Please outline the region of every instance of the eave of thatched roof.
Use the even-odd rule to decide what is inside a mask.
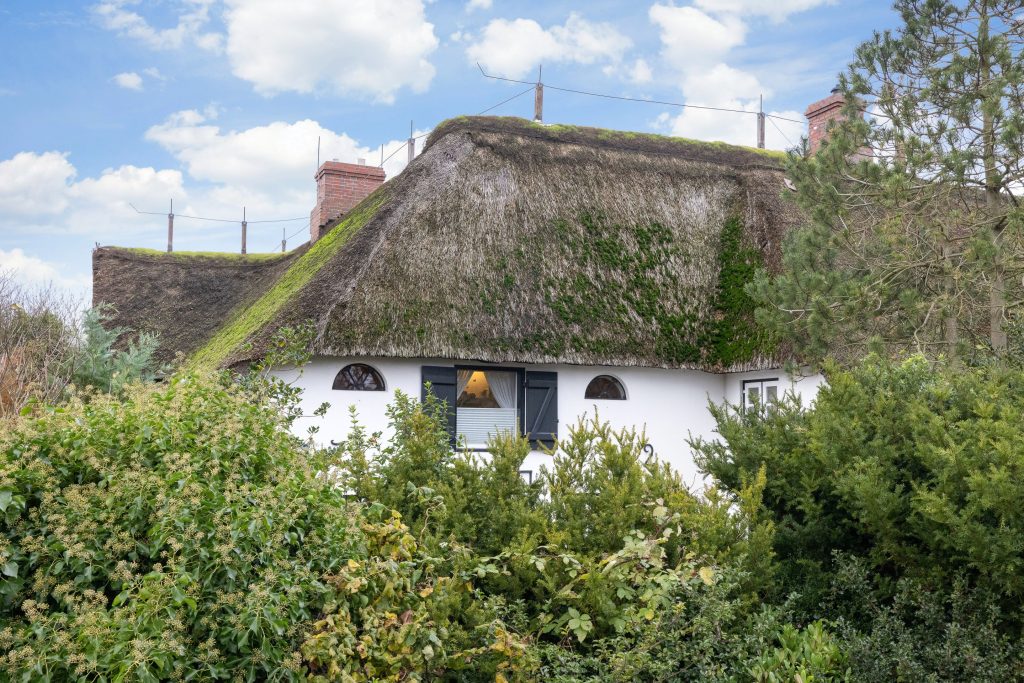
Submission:
[[[741,147],[567,126],[544,126],[516,119],[477,117],[450,120],[434,130],[421,156],[342,219],[313,246],[273,261],[237,263],[233,272],[223,261],[134,254],[128,269],[124,250],[96,251],[94,297],[119,306],[119,324],[156,330],[171,349],[191,354],[197,364],[228,365],[260,356],[281,326],[311,323],[316,331],[312,352],[324,354],[472,359],[494,362],[568,363],[738,370],[776,364],[777,359],[753,326],[741,287],[755,265],[777,265],[781,235],[800,218],[792,202],[783,201],[780,155]]]

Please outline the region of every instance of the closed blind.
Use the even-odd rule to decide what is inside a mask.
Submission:
[[[518,411],[514,408],[465,408],[459,407],[457,411],[457,432],[461,441],[463,437],[467,445],[474,447],[485,447],[489,437],[504,432],[515,432],[517,425]]]

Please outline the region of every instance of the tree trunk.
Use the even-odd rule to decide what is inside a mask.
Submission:
[[[943,322],[943,336],[947,351],[948,358],[955,363],[958,355],[959,340],[959,321],[955,310],[947,310],[952,308],[957,295],[954,274],[954,268],[952,262],[952,246],[947,237],[943,242],[942,254],[946,271],[946,288],[948,300]]]
[[[994,260],[992,265],[989,303],[990,339],[993,351],[999,356],[1003,356],[1007,350],[1008,342],[1004,325],[1006,304],[1005,285],[1001,249],[1002,222],[1000,218],[1001,208],[1001,186],[997,167],[994,122],[989,109],[986,105],[990,94],[988,90],[993,75],[990,57],[988,2],[983,2],[979,26],[978,45],[981,77],[979,98],[982,108],[983,161],[985,176],[985,215],[990,224],[991,236],[994,248]]]

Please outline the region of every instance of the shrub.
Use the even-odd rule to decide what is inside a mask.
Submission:
[[[305,666],[314,674],[337,678],[341,670],[353,680],[395,679],[471,661],[492,673],[516,654],[514,639],[479,608],[466,617],[452,606],[472,588],[446,572],[446,563],[424,553],[406,527],[390,512],[349,502],[327,473],[329,461],[302,450],[289,432],[270,385],[242,385],[193,374],[177,374],[160,386],[127,386],[123,398],[106,395],[51,408],[11,425],[0,437],[0,601],[0,665],[10,678],[59,681],[72,678],[154,680],[186,676],[199,679],[282,680],[297,678]]]
[[[728,408],[713,408],[723,441],[698,443],[700,464],[730,490],[738,491],[745,477],[764,467],[767,477],[762,504],[776,524],[775,549],[779,560],[783,592],[802,592],[806,610],[813,615],[828,594],[835,551],[865,560],[881,596],[891,594],[896,581],[905,577],[948,594],[961,578],[970,586],[984,585],[999,596],[1017,596],[1024,588],[1024,547],[1020,542],[1024,529],[1020,502],[1024,497],[1024,372],[991,366],[979,368],[951,367],[913,357],[899,364],[871,358],[852,370],[829,369],[829,385],[821,390],[812,409],[804,409],[790,400],[763,414],[740,413]],[[1022,614],[1017,606],[1007,615],[1019,624]]]
[[[75,324],[77,302],[61,296],[53,288],[31,289],[19,284],[11,272],[0,269],[0,417],[18,414],[29,402],[53,402],[63,395],[78,351],[79,341]]]
[[[782,683],[791,681],[822,683],[853,681],[850,669],[846,665],[846,655],[840,648],[836,640],[825,628],[821,622],[814,622],[802,630],[786,623],[778,635],[778,645],[772,650],[764,652],[754,660],[748,671],[756,683]]]
[[[337,466],[345,486],[359,499],[369,503],[379,503],[399,512],[418,538],[456,539],[485,555],[498,553],[515,539],[535,536],[544,530],[545,524],[540,508],[541,486],[524,482],[519,472],[530,447],[526,440],[508,435],[492,439],[486,456],[469,451],[453,452],[444,426],[443,407],[431,393],[425,405],[398,391],[388,409],[389,427],[394,436],[385,444],[379,434],[368,435],[353,415],[354,429],[337,450]]]
[[[962,580],[956,580],[951,591],[937,590],[908,579],[899,580],[892,600],[881,601],[875,593],[869,571],[864,562],[849,558],[839,558],[834,586],[836,613],[842,615],[838,620],[837,634],[842,648],[847,655],[855,680],[867,683],[886,683],[890,681],[916,681],[996,683],[1024,679],[1024,650],[1019,639],[1005,632],[999,597],[984,588],[968,588]]]

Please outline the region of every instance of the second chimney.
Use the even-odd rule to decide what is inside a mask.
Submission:
[[[813,154],[819,150],[827,135],[828,126],[831,121],[841,118],[844,105],[846,100],[838,88],[834,88],[829,96],[810,105],[805,112],[805,116],[808,120],[808,136],[810,153]]]
[[[332,221],[348,212],[375,190],[385,181],[385,174],[383,169],[362,164],[351,164],[333,160],[322,163],[315,176],[317,187],[317,197],[316,204],[310,215],[310,241],[315,242],[322,236],[324,228]]]

